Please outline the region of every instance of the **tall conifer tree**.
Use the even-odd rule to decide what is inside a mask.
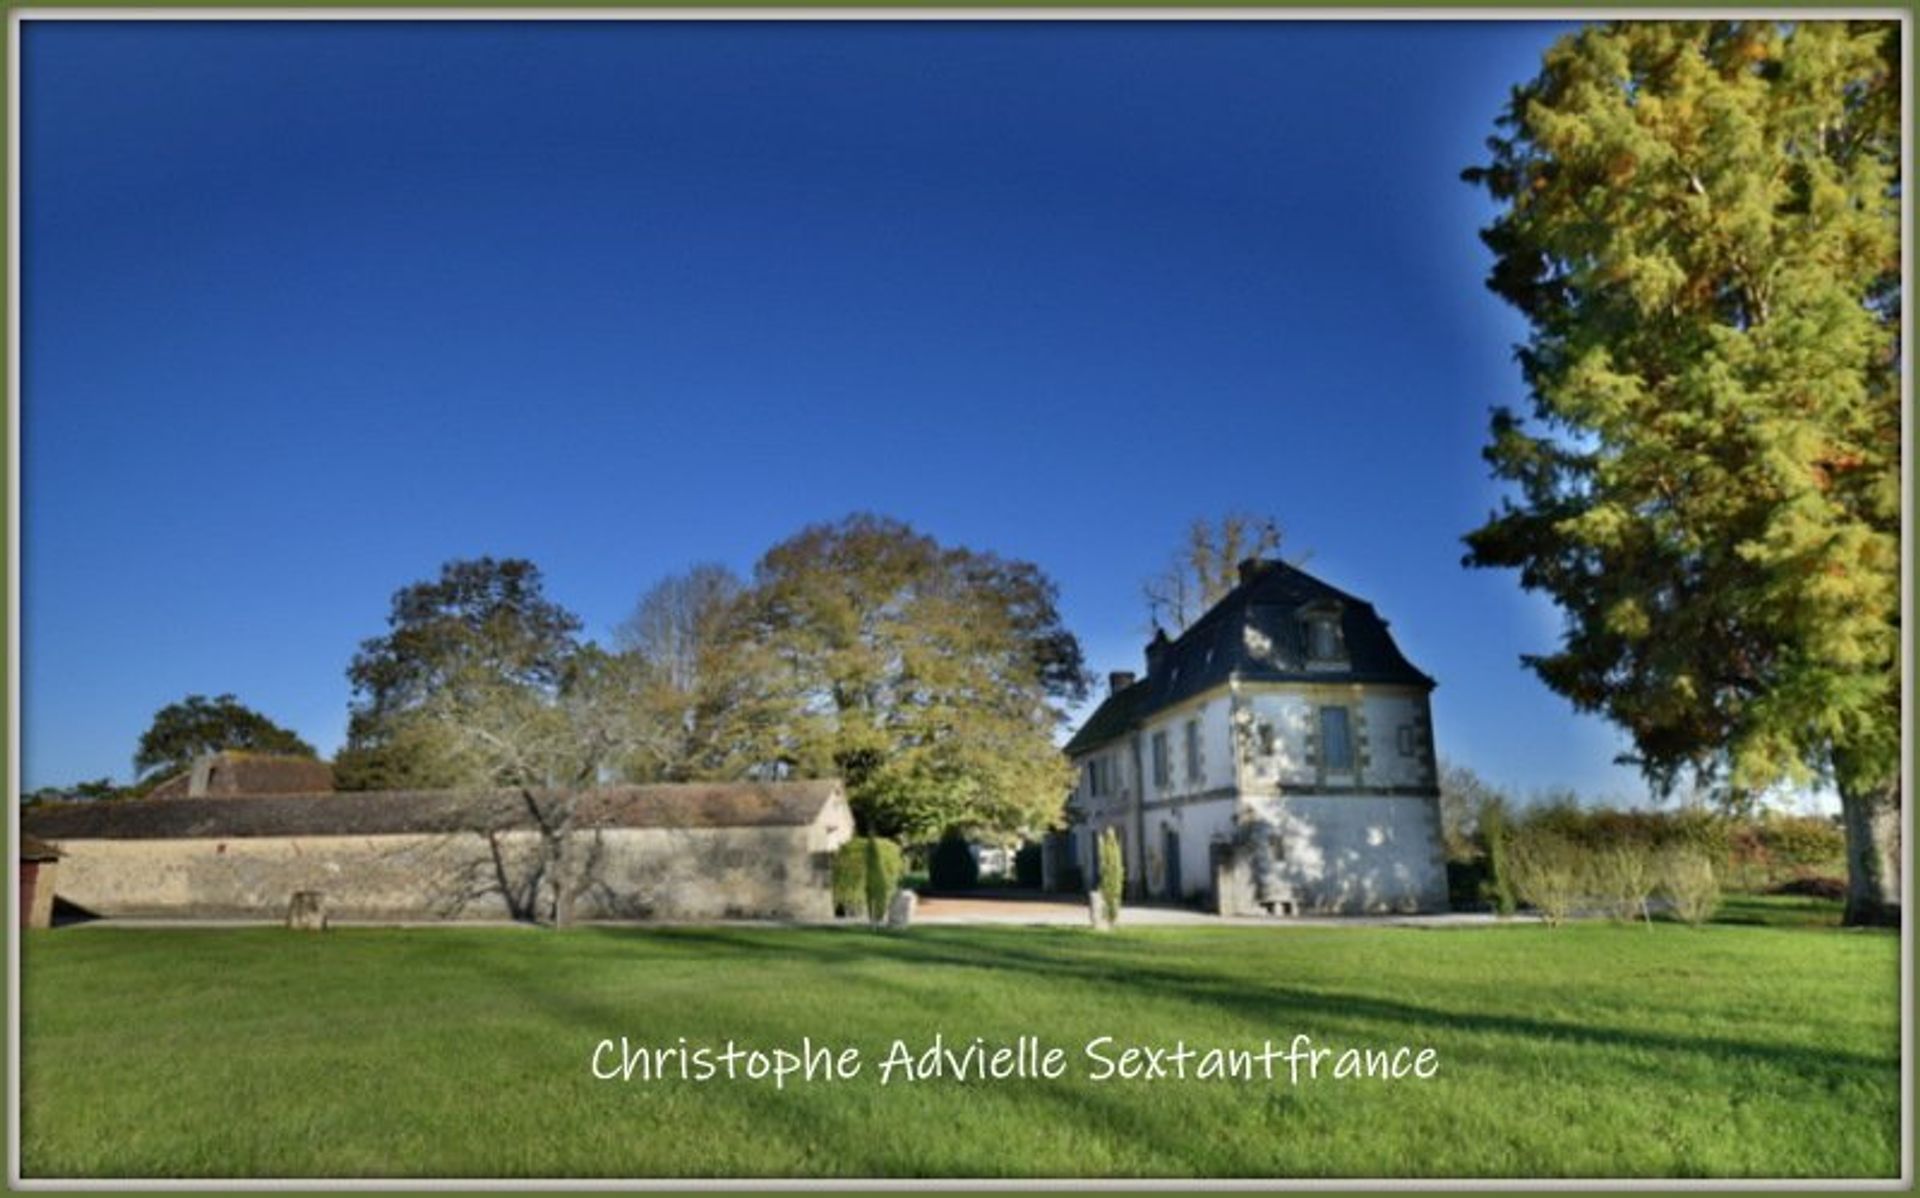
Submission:
[[[1638,763],[1664,786],[1686,771],[1738,790],[1829,780],[1841,794],[1849,840],[1849,921],[1897,920],[1899,899],[1900,79],[1896,25],[1862,21],[1630,21],[1586,29],[1553,46],[1538,77],[1514,91],[1487,163],[1465,172],[1503,206],[1483,236],[1498,257],[1489,285],[1527,316],[1532,333],[1518,355],[1534,403],[1531,418],[1497,410],[1486,459],[1519,493],[1468,538],[1470,565],[1519,568],[1523,585],[1550,594],[1568,617],[1562,645],[1528,664],[1579,708],[1606,714],[1632,734]]]

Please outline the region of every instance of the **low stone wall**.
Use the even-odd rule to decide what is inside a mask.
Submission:
[[[474,832],[341,836],[62,840],[58,887],[61,898],[103,916],[283,918],[294,891],[321,891],[333,919],[504,919],[523,914],[538,883],[539,854],[536,833],[517,829],[489,836]],[[577,832],[567,851],[578,876],[574,918],[695,920],[727,918],[831,919],[828,833],[818,826],[614,828]]]

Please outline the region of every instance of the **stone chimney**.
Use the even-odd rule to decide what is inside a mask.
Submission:
[[[1146,647],[1145,654],[1147,673],[1150,677],[1159,671],[1167,649],[1171,643],[1164,629],[1156,629],[1154,638]]]
[[[1276,563],[1258,558],[1244,559],[1238,563],[1238,575],[1240,583],[1244,585],[1250,582],[1259,575],[1271,569]]]
[[[1116,694],[1134,684],[1137,677],[1133,671],[1115,671],[1108,674],[1109,687],[1109,695]]]

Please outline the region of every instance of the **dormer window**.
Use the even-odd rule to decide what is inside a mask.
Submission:
[[[1316,617],[1309,622],[1309,653],[1315,660],[1330,660],[1338,657],[1338,628],[1330,617]]]
[[[1346,651],[1342,630],[1341,612],[1335,604],[1306,609],[1302,614],[1304,642],[1308,661],[1316,663],[1337,662],[1345,659]]]

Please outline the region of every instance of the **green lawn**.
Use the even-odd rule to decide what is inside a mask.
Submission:
[[[28,934],[23,967],[24,1176],[1379,1176],[1889,1176],[1898,1173],[1898,939],[1829,928],[1832,911],[1759,901],[1730,909],[1737,922],[1696,930],[1675,926],[1135,930],[1104,937],[1072,929],[923,927],[894,936],[849,929],[512,929],[147,931],[83,928]],[[1080,1046],[1099,1035],[1159,1046],[1246,1047],[1300,1033],[1327,1047],[1433,1046],[1440,1073],[1429,1081],[1089,1081]],[[599,1082],[588,1068],[597,1041],[620,1038],[784,1048],[806,1037],[861,1048],[869,1064],[852,1082]],[[1033,1035],[1069,1051],[1065,1079],[876,1084],[877,1063],[897,1036],[921,1048],[939,1031],[952,1042]]]

